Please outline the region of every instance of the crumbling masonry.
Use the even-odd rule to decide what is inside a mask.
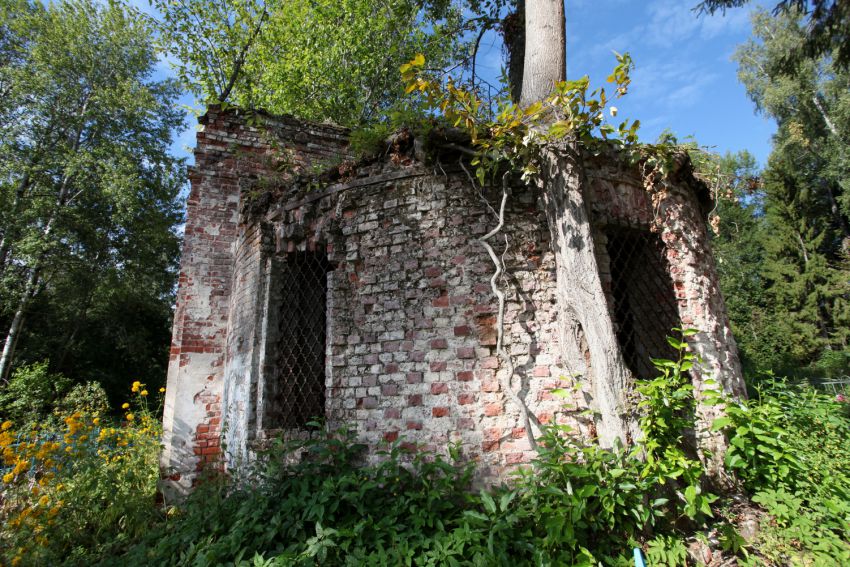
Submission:
[[[346,129],[253,113],[250,117],[212,108],[202,120],[192,174],[165,404],[163,469],[172,490],[187,491],[203,466],[234,467],[250,459],[253,448],[274,435],[299,436],[313,417],[325,418],[331,426],[348,425],[371,448],[398,441],[412,447],[444,452],[456,443],[463,458],[476,461],[479,480],[491,481],[535,456],[520,411],[527,407],[535,435],[541,423],[568,423],[588,439],[596,436],[594,390],[586,378],[588,361],[579,341],[576,360],[564,360],[557,345],[564,340],[556,297],[556,269],[549,228],[538,189],[514,182],[507,203],[504,228],[491,241],[507,268],[497,283],[505,293],[504,343],[515,368],[512,378],[495,351],[497,304],[489,282],[495,266],[478,239],[496,226],[501,187],[483,191],[470,180],[456,151],[422,150],[420,142],[400,135],[385,156],[358,164],[350,162]],[[653,204],[638,171],[610,158],[588,160],[583,191],[591,221],[595,256],[619,351],[633,375],[652,375],[649,358],[669,355],[665,335],[678,324],[701,330],[693,346],[703,360],[694,383],[711,375],[728,391],[742,393],[740,370],[703,223],[710,196],[684,165],[667,185],[665,198]],[[576,393],[567,399],[552,394],[557,387]],[[334,165],[334,175],[312,175]]]

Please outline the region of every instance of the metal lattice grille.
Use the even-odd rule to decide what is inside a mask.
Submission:
[[[667,342],[666,337],[671,334],[671,329],[680,326],[680,322],[674,288],[661,239],[656,234],[632,228],[608,227],[606,231],[607,239],[607,252],[610,260],[611,288],[613,299],[613,309],[618,341],[627,365],[640,378],[654,377],[656,372],[649,358],[675,358],[677,354]]]
[[[285,255],[278,271],[275,293],[279,297],[278,336],[273,352],[275,365],[273,386],[273,399],[267,401],[267,427],[273,429],[304,428],[310,420],[324,416],[325,410],[325,390],[327,277],[330,267],[324,254],[309,252],[295,252]]]

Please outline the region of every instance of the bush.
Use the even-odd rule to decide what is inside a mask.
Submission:
[[[207,477],[183,505],[164,514],[155,505],[159,427],[147,407],[149,396],[142,383],[133,383],[134,401],[125,405],[123,423],[108,426],[99,415],[79,409],[101,399],[96,388],[83,389],[66,400],[81,400],[60,427],[16,431],[10,422],[3,423],[0,439],[4,460],[0,521],[0,562],[7,564],[244,565],[633,565],[631,548],[641,547],[652,565],[682,565],[694,560],[688,553],[693,545],[708,545],[716,555],[737,555],[742,564],[850,565],[850,456],[846,450],[850,431],[850,404],[805,386],[765,379],[750,402],[727,402],[727,416],[714,424],[731,439],[726,461],[752,499],[718,498],[703,489],[703,470],[684,431],[692,427],[695,402],[687,372],[695,361],[682,341],[669,339],[680,355],[677,361],[655,360],[659,377],[639,383],[641,438],[634,447],[605,449],[581,442],[566,426],[545,427],[537,460],[520,472],[511,485],[475,494],[470,491],[471,464],[462,464],[453,450],[448,457],[406,450],[401,443],[386,447],[377,462],[365,464],[363,449],[349,432],[315,427],[310,439],[296,443],[275,442],[243,477]],[[761,530],[755,541],[746,543],[735,530],[735,518],[744,506],[764,508]]]
[[[32,427],[16,430],[11,421],[3,422],[0,434],[0,448],[3,452],[2,485],[0,492],[0,561],[10,565],[43,565],[66,564],[89,565],[98,558],[120,550],[130,541],[139,538],[159,515],[154,501],[158,479],[158,460],[161,429],[147,405],[147,392],[142,384],[135,383],[132,390],[136,395],[132,404],[126,404],[123,424],[109,425],[100,413],[77,411],[64,417],[61,426]],[[87,388],[70,399],[101,400],[97,388]]]
[[[642,384],[644,440],[634,450],[606,449],[579,443],[566,427],[546,427],[539,458],[509,487],[478,494],[468,493],[471,468],[429,453],[407,453],[398,444],[387,449],[380,463],[364,466],[360,462],[361,447],[345,432],[316,431],[314,438],[300,445],[280,444],[266,456],[250,483],[211,481],[195,492],[179,515],[151,535],[127,557],[127,564],[214,565],[225,563],[265,565],[431,565],[586,564],[627,562],[637,540],[649,540],[656,531],[670,536],[651,540],[653,557],[678,558],[683,547],[681,521],[693,527],[711,515],[710,503],[714,497],[702,492],[700,463],[686,457],[680,426],[692,416],[694,400],[685,372],[694,360],[677,341],[681,356],[679,361],[658,361],[661,378]],[[293,464],[292,454],[304,456]]]
[[[0,394],[0,419],[12,421],[22,426],[42,422],[51,417],[53,407],[67,393],[71,386],[71,381],[62,375],[49,373],[49,364],[48,360],[16,368],[9,382]]]
[[[822,564],[850,564],[850,444],[850,407],[837,396],[820,392],[807,384],[796,384],[774,380],[762,382],[755,398],[747,402],[728,403],[727,418],[718,421],[714,427],[725,429],[730,439],[730,448],[726,456],[727,467],[735,471],[754,501],[766,510],[770,518],[762,523],[762,534],[754,546],[763,559],[779,563]]]

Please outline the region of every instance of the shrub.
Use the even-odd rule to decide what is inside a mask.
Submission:
[[[731,442],[726,457],[726,466],[735,471],[754,501],[768,512],[770,519],[762,523],[762,534],[755,546],[763,557],[771,561],[807,564],[850,564],[850,455],[847,450],[850,437],[850,417],[847,406],[833,395],[819,392],[809,385],[774,380],[762,382],[753,400],[728,404],[726,417],[715,424],[716,428],[726,430]]]
[[[0,446],[3,452],[3,474],[0,492],[0,560],[11,565],[90,564],[98,557],[119,550],[130,541],[141,536],[158,514],[154,501],[158,476],[158,459],[161,428],[147,405],[147,392],[142,384],[134,382],[135,399],[126,405],[123,425],[109,425],[100,413],[77,411],[64,417],[61,426],[33,427],[16,430],[11,421],[4,422],[0,434]]]
[[[685,373],[693,358],[677,340],[681,357],[676,361],[656,361],[662,378],[642,384],[644,440],[634,450],[608,449],[581,443],[563,425],[545,428],[539,458],[517,478],[513,486],[474,495],[468,492],[471,468],[430,453],[408,453],[397,444],[387,449],[377,464],[361,464],[361,448],[347,432],[316,431],[312,439],[297,445],[281,443],[264,456],[250,483],[211,481],[195,492],[179,514],[130,553],[126,562],[132,565],[164,564],[205,566],[226,563],[267,565],[421,565],[596,564],[600,559],[610,563],[625,561],[633,544],[659,531],[671,535],[654,541],[653,552],[658,557],[679,557],[682,546],[681,520],[699,524],[709,515],[712,497],[700,490],[701,470],[697,461],[686,458],[680,429],[693,413],[693,396]]]
[[[71,381],[62,375],[49,373],[49,364],[47,360],[16,368],[9,382],[0,394],[0,419],[12,421],[20,425],[28,425],[42,422],[51,416],[51,410],[55,405],[68,391],[71,386]]]

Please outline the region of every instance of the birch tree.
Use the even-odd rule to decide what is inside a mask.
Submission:
[[[4,60],[0,80],[8,102],[1,111],[0,148],[0,321],[4,335],[0,366],[0,379],[7,380],[26,318],[33,301],[71,266],[85,261],[90,271],[109,266],[121,270],[131,267],[143,254],[167,254],[172,248],[163,243],[176,238],[171,230],[179,218],[176,196],[182,180],[181,163],[167,154],[173,131],[182,124],[182,113],[173,104],[177,94],[176,83],[150,80],[156,55],[148,28],[118,5],[103,6],[88,0],[74,0],[45,6],[39,2],[3,0],[2,18]]]

